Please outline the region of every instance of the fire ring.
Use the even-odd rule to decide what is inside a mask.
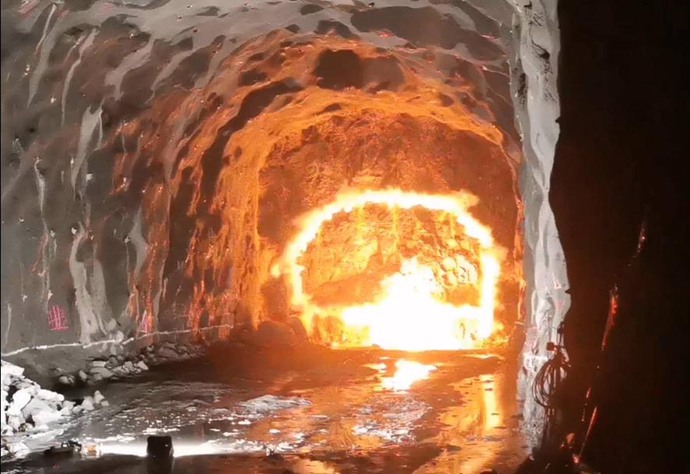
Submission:
[[[333,202],[313,210],[300,217],[298,222],[300,230],[297,234],[287,245],[279,261],[271,270],[273,276],[287,275],[291,291],[291,303],[293,308],[299,311],[306,329],[311,335],[314,315],[327,314],[331,308],[325,308],[314,303],[310,295],[304,291],[302,274],[306,268],[298,262],[325,223],[341,212],[350,213],[355,209],[370,205],[384,205],[391,209],[409,209],[420,207],[430,210],[444,212],[455,216],[457,223],[464,227],[466,236],[477,241],[480,249],[479,259],[481,272],[480,295],[480,306],[465,305],[461,306],[444,305],[442,313],[459,320],[472,320],[474,324],[474,338],[482,340],[491,336],[494,324],[494,310],[496,295],[496,287],[500,271],[499,261],[490,229],[479,222],[467,210],[477,199],[463,192],[451,195],[408,192],[397,189],[346,192],[339,194]],[[432,348],[406,344],[399,345],[394,342],[387,343],[385,348],[409,350],[424,350]],[[441,347],[432,347],[439,349],[468,349],[468,343],[459,341],[456,345],[450,341],[445,343],[440,342]],[[351,312],[353,307],[344,307],[343,313]],[[424,320],[426,328],[432,320],[428,318]],[[437,334],[437,339],[449,335]]]

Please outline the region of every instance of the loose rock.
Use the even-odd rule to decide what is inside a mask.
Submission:
[[[104,367],[95,367],[90,370],[90,374],[91,373],[95,375],[97,374],[100,375],[104,380],[113,376],[113,372],[108,369]]]
[[[93,399],[95,404],[101,404],[105,399],[106,398],[102,395],[100,391],[95,391],[94,394]]]
[[[80,406],[83,410],[88,411],[92,411],[95,409],[94,404],[93,398],[88,396],[84,398],[84,399]]]

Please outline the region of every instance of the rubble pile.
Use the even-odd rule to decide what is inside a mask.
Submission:
[[[1,380],[2,392],[1,396],[2,412],[1,424],[2,442],[1,449],[3,457],[10,454],[17,456],[25,454],[28,450],[25,444],[20,441],[11,440],[13,436],[19,433],[27,433],[48,431],[51,425],[67,417],[86,411],[90,411],[100,406],[106,406],[108,403],[100,392],[96,391],[93,396],[84,397],[80,402],[66,400],[62,394],[44,389],[40,385],[24,376],[24,368],[2,360]]]
[[[110,404],[98,389],[91,395],[74,401],[66,400],[63,394],[42,388],[39,384],[24,376],[24,368],[2,360],[2,454],[2,458],[8,455],[21,456],[28,453],[29,449],[17,435],[47,432],[54,425],[64,422],[69,417],[92,411]],[[164,342],[155,346],[147,346],[137,353],[129,355],[116,355],[106,356],[88,361],[84,368],[75,373],[62,373],[57,380],[58,391],[60,386],[67,388],[73,386],[89,386],[117,380],[126,376],[136,375],[148,370],[150,366],[196,358],[203,354],[203,347],[187,344],[178,344],[171,342]]]
[[[164,342],[157,346],[149,345],[137,353],[128,355],[113,355],[91,360],[86,368],[74,374],[64,374],[57,379],[61,385],[72,386],[82,383],[93,384],[108,380],[115,381],[129,375],[136,375],[148,370],[152,366],[170,362],[187,360],[201,356],[204,351],[203,347],[190,344],[177,344],[173,342]]]

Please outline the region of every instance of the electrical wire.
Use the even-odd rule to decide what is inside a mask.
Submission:
[[[536,374],[532,388],[533,397],[536,403],[547,410],[556,410],[554,398],[569,368],[569,364],[564,354],[560,345],[553,344],[554,355],[546,361]]]
[[[532,387],[532,395],[537,404],[544,408],[549,412],[553,412],[556,408],[555,395],[559,390],[560,386],[568,372],[570,365],[565,355],[563,343],[564,333],[564,324],[562,321],[557,330],[557,343],[551,342],[547,343],[546,349],[553,352],[553,356],[545,362],[536,375]]]

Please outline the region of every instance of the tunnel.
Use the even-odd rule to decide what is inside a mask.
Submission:
[[[81,457],[64,472],[77,472],[110,456],[145,456],[144,435],[172,434],[177,466],[201,455],[222,455],[225,463],[245,473],[278,455],[288,472],[313,472],[351,460],[352,452],[372,463],[359,472],[514,472],[525,458],[532,463],[573,450],[570,462],[618,463],[599,433],[606,424],[606,383],[599,380],[608,334],[620,308],[627,310],[623,267],[644,258],[648,224],[636,209],[644,206],[643,186],[599,149],[584,150],[587,116],[577,108],[588,99],[572,93],[583,76],[600,66],[584,61],[577,36],[585,15],[568,1],[351,1],[185,2],[170,0],[40,2],[32,0],[3,4],[2,99],[2,276],[3,454],[28,467],[49,444],[77,439]],[[585,248],[599,236],[583,231],[610,221],[607,246]],[[212,464],[183,464],[182,472],[206,472]],[[612,188],[636,195],[616,202]],[[610,189],[595,184],[613,173]],[[593,98],[608,96],[591,83]],[[621,119],[613,113],[602,129]],[[594,170],[590,179],[576,163]],[[602,267],[586,261],[597,254]]]

